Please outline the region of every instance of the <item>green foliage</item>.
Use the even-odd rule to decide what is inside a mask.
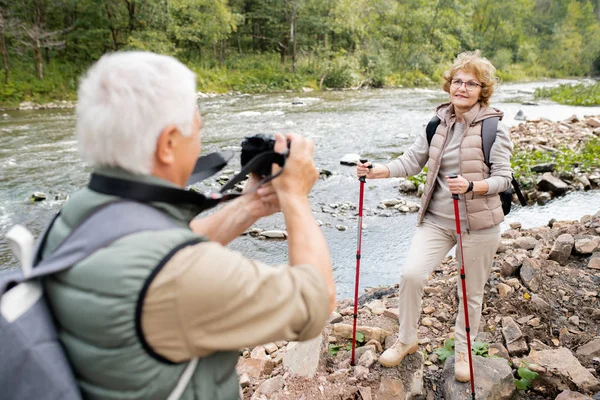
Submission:
[[[347,351],[351,351],[352,347],[351,340],[350,343],[344,344],[346,345],[340,344],[336,345],[332,344],[329,345],[329,352],[332,356],[336,356],[341,349],[345,349]],[[356,347],[359,347],[365,344],[365,339],[366,341],[364,334],[357,330],[356,335]]]
[[[487,357],[488,353],[489,343],[476,341],[473,344],[472,349],[473,353],[478,356]]]
[[[568,84],[564,84],[551,88],[540,88],[536,89],[534,94],[536,98],[549,98],[561,104],[591,106],[600,105],[600,82],[596,82],[593,84],[580,84],[574,85]]]
[[[359,82],[360,77],[356,71],[358,70],[356,60],[351,57],[339,56],[332,60],[325,73],[325,77],[323,80],[323,86],[330,88],[348,88],[357,85]]]
[[[518,367],[517,373],[520,379],[515,380],[515,385],[517,389],[522,390],[529,390],[533,381],[539,377],[539,374],[533,371],[526,367]]]
[[[420,184],[424,184],[425,183],[428,171],[428,167],[426,165],[419,174],[409,177],[410,178],[406,178],[413,183],[418,187]]]
[[[435,353],[438,357],[438,361],[443,362],[454,354],[454,340],[453,338],[445,341],[444,346],[440,348],[436,348],[434,351],[434,355]]]

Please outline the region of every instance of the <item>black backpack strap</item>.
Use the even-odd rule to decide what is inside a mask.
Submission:
[[[98,250],[107,246],[119,238],[138,232],[150,230],[160,230],[179,227],[176,223],[166,214],[150,206],[140,203],[129,201],[118,201],[103,205],[95,210],[75,228],[51,254],[34,267],[32,273],[27,279],[42,277],[66,270]]]
[[[491,164],[489,160],[490,156],[491,148],[496,138],[498,123],[500,119],[499,117],[491,117],[483,120],[482,125],[482,130],[481,134],[482,140],[482,148],[484,157],[484,161],[491,171]]]
[[[431,141],[436,132],[437,128],[440,123],[440,119],[437,115],[431,118],[426,127],[427,141],[429,146],[431,143]]]
[[[520,189],[520,186],[518,182],[515,178],[513,174],[512,176],[512,182],[511,180],[512,185],[521,205],[526,207],[527,203],[527,202],[522,193]]]

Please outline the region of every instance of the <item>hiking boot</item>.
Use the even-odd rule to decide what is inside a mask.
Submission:
[[[460,352],[456,354],[455,363],[455,379],[459,382],[470,382],[470,371],[468,357],[467,353]]]
[[[415,353],[418,348],[418,342],[416,341],[411,344],[405,344],[397,340],[394,345],[385,351],[379,358],[379,362],[382,366],[387,367],[394,367],[400,364],[406,355]]]

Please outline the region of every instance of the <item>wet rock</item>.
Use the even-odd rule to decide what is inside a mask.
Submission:
[[[254,393],[251,398],[251,400],[260,400],[264,397],[268,399],[273,397],[273,395],[283,388],[285,383],[283,376],[277,376],[267,380],[262,383]]]
[[[510,399],[513,395],[516,389],[513,376],[512,371],[506,360],[495,358],[486,358],[478,356],[473,356],[473,363],[475,378],[475,386],[476,398],[479,400],[499,400]],[[445,399],[460,400],[467,400],[471,399],[470,383],[460,383],[455,380],[454,373],[454,355],[446,361],[442,374],[443,382],[443,394]]]
[[[538,205],[544,205],[548,203],[552,198],[550,194],[545,192],[540,192],[537,197],[536,202]]]
[[[316,338],[302,342],[291,342],[288,344],[286,352],[283,359],[283,365],[289,370],[291,374],[309,378],[314,377],[318,367],[319,361],[320,349],[322,342],[322,335],[318,335]]]
[[[569,391],[571,390],[566,390],[562,392],[554,399],[557,400],[592,400],[591,398],[583,394],[577,392]]]
[[[348,228],[346,226],[342,225],[336,225],[335,228],[339,231],[346,231]]]
[[[560,179],[553,176],[550,172],[545,173],[538,179],[537,186],[540,191],[550,192],[556,195],[561,195],[565,193],[568,189],[568,185]]]
[[[539,375],[542,381],[560,390],[564,390],[568,389],[575,390],[580,390],[584,392],[592,392],[600,389],[600,382],[588,370],[583,367],[569,349],[562,347],[557,349],[540,351],[532,350],[526,360],[530,362],[538,364],[546,369],[546,373]]]
[[[392,334],[391,332],[376,327],[362,326],[357,326],[357,331],[361,332],[365,336],[365,340],[369,341],[374,339],[381,343],[384,343],[386,337]],[[353,328],[352,325],[344,324],[334,324],[333,331],[333,335],[339,337],[350,339],[352,338],[352,332]]]
[[[574,244],[574,239],[572,235],[568,234],[562,234],[556,239],[552,248],[549,255],[549,259],[557,262],[562,265],[566,264],[573,248]]]
[[[528,352],[528,347],[524,337],[518,325],[513,318],[509,317],[503,317],[502,320],[502,333],[505,340],[507,350],[511,356],[519,356],[524,354]]]
[[[388,200],[384,200],[380,203],[384,206],[388,208],[393,207],[404,204],[404,203],[402,200],[398,199],[386,199]]]
[[[541,173],[552,172],[554,171],[556,167],[556,163],[547,163],[543,164],[538,164],[531,167],[530,168],[531,172]]]
[[[340,161],[341,166],[342,165],[355,166],[359,160],[360,159],[360,155],[356,154],[345,154]]]
[[[30,197],[30,198],[32,202],[36,202],[43,201],[47,199],[47,195],[45,193],[41,192],[34,192]]]
[[[514,118],[514,119],[518,121],[526,121],[527,118],[523,110],[521,109],[520,108]]]
[[[405,396],[405,391],[404,386],[401,380],[384,377],[381,381],[378,393],[377,400],[389,400],[404,399],[406,395]]]
[[[269,231],[264,231],[259,234],[263,236],[268,239],[286,239],[287,237],[287,232],[283,231],[275,230],[267,230]]]
[[[596,236],[592,236],[588,235],[589,236],[584,236],[575,239],[573,251],[577,254],[584,255],[591,254],[598,249],[600,249],[600,237]]]
[[[529,258],[525,258],[522,265],[519,273],[521,280],[526,287],[530,290],[534,292],[538,291],[540,287],[540,262],[537,260]]]

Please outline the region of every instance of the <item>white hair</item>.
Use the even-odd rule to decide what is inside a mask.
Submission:
[[[196,75],[180,62],[171,57],[147,52],[118,52],[105,55],[91,67],[81,82],[78,92],[76,134],[82,159],[92,166],[109,166],[122,168],[133,173],[147,175],[151,174],[157,140],[163,129],[170,125],[175,125],[184,136],[190,135],[196,107]]]

